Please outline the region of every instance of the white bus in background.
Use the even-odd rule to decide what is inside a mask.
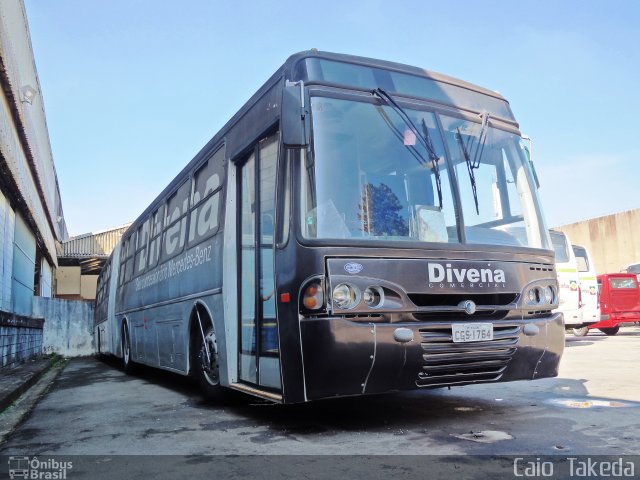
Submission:
[[[555,253],[555,259],[556,269],[559,285],[559,305],[557,311],[562,312],[564,316],[565,327],[567,330],[572,329],[581,329],[584,325],[581,306],[581,297],[578,270],[575,255],[568,238],[563,232],[550,230],[550,235]]]
[[[585,336],[588,332],[588,328],[587,324],[600,321],[600,313],[597,277],[594,264],[586,248],[578,245],[572,245],[572,249],[576,259],[581,297],[582,307],[582,318],[584,325],[581,327],[573,328],[573,333],[577,336]]]
[[[640,262],[630,263],[624,270],[623,268],[623,272],[630,273],[635,273],[637,276],[639,283],[640,281]]]

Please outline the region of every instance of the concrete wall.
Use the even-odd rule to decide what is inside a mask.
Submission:
[[[30,358],[41,354],[43,337],[43,320],[39,319],[23,317],[3,312],[0,312],[0,373],[2,368],[13,366]]]
[[[52,298],[34,297],[33,308],[33,315],[45,318],[43,338],[43,353],[56,353],[69,357],[90,355],[94,354],[93,331],[93,318],[94,310],[93,303],[90,302]]]
[[[605,273],[618,272],[629,264],[635,262],[640,262],[640,209],[636,209],[553,228],[564,232],[569,236],[572,243],[586,247],[591,254],[598,274]]]

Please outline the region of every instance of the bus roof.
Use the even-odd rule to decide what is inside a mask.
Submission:
[[[365,57],[321,51],[313,50],[299,52],[290,56],[285,63],[284,66],[290,74],[300,61],[309,58],[320,58],[353,64],[379,68],[383,69],[427,78],[452,85],[464,88],[508,102],[500,93],[451,76],[413,66],[400,63]]]

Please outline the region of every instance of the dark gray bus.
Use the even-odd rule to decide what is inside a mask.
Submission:
[[[533,171],[509,104],[501,95],[456,79],[401,64],[312,50],[292,55],[138,218],[127,231],[100,274],[94,334],[100,351],[120,357],[126,370],[139,363],[197,377],[207,397],[217,398],[227,387],[282,403],[403,390],[556,376],[564,345],[563,314],[551,312],[559,305],[554,255],[538,196]]]

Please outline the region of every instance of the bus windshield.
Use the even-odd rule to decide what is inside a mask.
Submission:
[[[550,231],[550,236],[553,246],[555,253],[556,259],[556,263],[565,263],[570,261],[568,246],[565,235],[560,232]]]
[[[461,243],[459,232],[463,231],[467,243],[542,248],[549,249],[546,231],[538,204],[537,193],[531,184],[520,136],[488,125],[483,133],[481,119],[477,123],[416,108],[403,109],[410,122],[389,105],[372,99],[368,102],[312,96],[313,152],[306,159],[302,174],[302,229],[304,237],[310,239],[347,239],[371,241],[404,241]],[[455,205],[455,191],[460,193],[461,205]],[[466,154],[472,156],[475,164],[471,166]]]

